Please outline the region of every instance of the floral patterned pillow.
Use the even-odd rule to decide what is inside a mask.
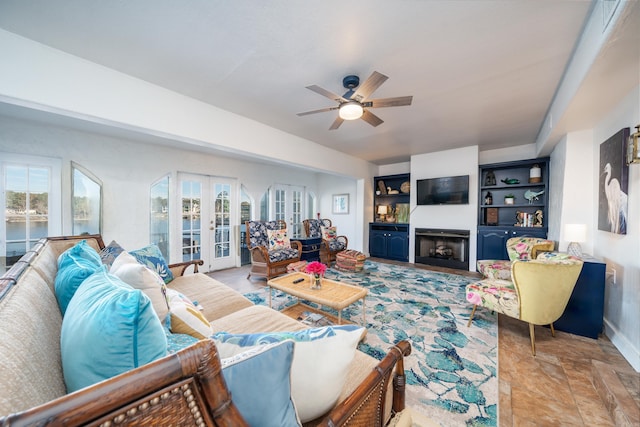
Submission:
[[[335,240],[337,236],[337,231],[335,226],[329,227],[324,227],[323,225],[322,230],[322,236],[323,240]]]
[[[287,234],[286,228],[282,230],[267,230],[269,246],[268,247],[269,250],[278,250],[291,248],[290,239]]]

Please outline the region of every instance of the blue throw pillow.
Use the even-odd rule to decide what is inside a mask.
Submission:
[[[288,340],[283,342],[253,348],[234,357],[221,360],[222,364],[222,372],[233,399],[234,404],[250,426],[272,427],[300,426],[291,394],[290,371],[293,359],[294,342]]]
[[[81,257],[68,257],[65,261],[62,268],[57,272],[54,284],[55,293],[61,313],[64,317],[68,305],[78,288],[84,280],[96,272],[100,267],[96,266],[93,262]]]
[[[143,248],[128,252],[132,255],[142,264],[159,274],[165,283],[169,283],[174,277],[159,248],[156,244],[152,244]]]
[[[111,275],[102,267],[80,285],[68,306],[62,323],[61,336],[61,353],[64,378],[68,392],[72,392],[154,361],[167,354],[167,340],[162,326],[148,298],[142,291],[134,289],[116,277]]]
[[[86,240],[82,240],[65,251],[58,257],[58,269],[61,269],[79,258],[82,258],[94,264],[98,267],[103,264],[97,251],[88,244]]]

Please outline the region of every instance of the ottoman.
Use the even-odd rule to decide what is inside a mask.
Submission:
[[[366,257],[363,253],[355,250],[345,250],[340,252],[336,256],[336,268],[339,270],[350,271],[354,271],[358,272],[363,270]]]

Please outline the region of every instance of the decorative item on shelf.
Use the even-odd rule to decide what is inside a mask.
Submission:
[[[539,196],[543,194],[544,194],[544,190],[543,190],[539,192],[534,192],[530,190],[527,190],[524,194],[525,199],[529,200],[529,204],[532,204],[534,200],[537,201],[539,200]]]
[[[530,213],[521,211],[517,211],[516,214],[516,222],[513,226],[526,227],[533,227],[535,222],[535,214]]]
[[[543,211],[540,209],[539,209],[535,211],[535,217],[533,226],[536,227],[543,227]]]
[[[627,165],[640,163],[640,124],[636,126],[636,132],[630,135],[627,142],[627,157],[626,161]]]
[[[396,206],[396,218],[398,223],[409,223],[410,208],[410,204],[406,203],[397,203]]]
[[[513,185],[518,184],[520,183],[519,179],[513,178],[505,178],[500,181],[508,185]]]
[[[492,186],[496,185],[496,180],[494,172],[490,170],[490,171],[487,172],[485,177],[485,181],[484,185],[487,186]]]
[[[486,211],[486,220],[485,218],[486,225],[498,225],[498,208],[487,208]]]
[[[375,194],[376,192],[376,195],[381,195],[381,194],[380,190],[376,190]]]
[[[529,183],[538,183],[542,182],[541,167],[537,164],[535,164],[531,167],[530,172],[529,179]]]
[[[321,289],[322,283],[322,278],[326,271],[327,266],[321,262],[315,261],[310,262],[305,268],[306,273],[310,274],[311,280],[311,289]]]
[[[400,191],[403,193],[409,193],[410,191],[410,182],[406,181],[402,183],[400,187]]]
[[[508,194],[504,196],[504,201],[505,205],[513,205],[515,202],[515,196],[512,194]]]
[[[386,218],[386,222],[391,223],[395,223],[396,221],[396,219],[394,209],[392,206],[389,206],[388,211]]]
[[[385,220],[385,218],[388,213],[388,209],[387,205],[379,205],[377,209],[377,212],[379,216],[379,220],[382,222],[386,221]]]
[[[392,187],[387,187],[387,194],[392,195],[400,194],[398,190],[394,190],[390,188]]]
[[[570,241],[567,250],[568,254],[574,256],[578,258],[582,258],[582,252],[581,248],[580,243],[586,242],[587,228],[586,224],[565,224],[564,236],[565,240]]]
[[[386,195],[387,194],[387,190],[385,184],[383,180],[379,180],[377,184],[379,190],[382,195]]]
[[[487,192],[485,196],[484,201],[485,205],[492,205],[493,201],[493,198],[491,192]]]

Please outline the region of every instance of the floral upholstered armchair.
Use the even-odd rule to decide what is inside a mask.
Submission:
[[[511,265],[514,260],[532,260],[537,258],[538,254],[542,252],[553,251],[555,246],[554,242],[549,240],[532,237],[515,237],[507,240],[506,246],[509,260],[477,260],[477,266],[478,270],[485,278],[496,279],[511,280]]]
[[[529,329],[532,353],[535,357],[535,340],[534,325],[549,325],[553,336],[556,335],[552,324],[563,314],[581,271],[583,262],[572,257],[563,258],[556,257],[552,259],[539,259],[526,261],[514,260],[511,265],[511,272],[512,280],[492,279],[486,279],[466,286],[466,300],[474,305],[467,326],[470,327],[478,305],[523,321],[529,323]]]
[[[269,280],[270,279],[281,274],[286,273],[288,264],[300,261],[302,246],[299,241],[291,241],[287,234],[286,223],[281,221],[248,221],[245,223],[247,232],[246,237],[247,246],[251,254],[252,267],[247,278],[253,275],[265,277]]]
[[[347,237],[342,235],[338,236],[336,231],[336,227],[333,227],[330,219],[306,219],[303,222],[307,238],[322,238],[322,242],[320,250],[320,254],[321,262],[330,265],[336,258],[337,253],[347,249],[348,245],[348,241]]]

